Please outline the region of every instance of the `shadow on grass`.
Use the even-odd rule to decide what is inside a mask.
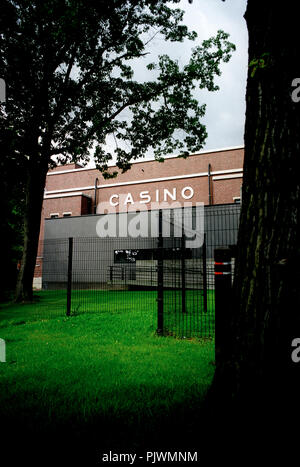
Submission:
[[[168,451],[172,452],[181,451],[201,451],[202,460],[211,456],[212,422],[207,413],[202,401],[187,401],[183,404],[179,403],[173,405],[167,412],[163,409],[159,412],[132,418],[132,414],[107,414],[103,416],[94,416],[84,423],[75,416],[64,422],[53,421],[46,427],[41,428],[33,413],[30,427],[22,415],[7,420],[3,419],[2,426],[5,426],[5,433],[2,437],[3,445],[10,454],[10,459],[16,462],[21,459],[23,463],[29,461],[31,465],[81,465],[94,466],[101,465],[102,456],[110,451],[117,453],[137,453],[137,457],[144,456],[147,451]],[[29,412],[26,417],[31,417]],[[139,465],[145,462],[139,461]]]

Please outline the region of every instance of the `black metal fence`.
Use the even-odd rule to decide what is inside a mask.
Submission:
[[[213,276],[211,272],[207,270],[206,245],[205,241],[199,250],[196,258],[190,258],[189,252],[185,246],[185,240],[183,236],[181,239],[174,239],[174,245],[172,258],[168,257],[168,260],[162,260],[162,286],[161,284],[162,294],[163,310],[161,322],[158,327],[163,335],[173,335],[181,337],[214,337],[214,332],[215,319],[214,310],[214,299]]]
[[[214,267],[213,251],[215,247],[236,244],[240,205],[225,207],[213,206],[205,210],[205,217],[203,243],[195,248],[189,247],[183,229],[180,237],[162,237],[163,221],[161,216],[157,237],[137,238],[125,238],[73,237],[61,239],[48,239],[44,241],[43,254],[42,289],[39,295],[45,297],[44,302],[52,303],[51,310],[56,314],[74,315],[84,313],[121,313],[125,310],[140,314],[148,319],[151,314],[152,329],[163,335],[172,335],[180,337],[213,337],[215,332]]]

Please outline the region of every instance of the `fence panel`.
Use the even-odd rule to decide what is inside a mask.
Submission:
[[[214,248],[224,246],[235,245],[237,241],[238,228],[240,211],[240,205],[224,205],[222,206],[206,206],[204,220],[204,242],[200,248],[187,248],[181,237],[175,237],[164,241],[164,261],[163,265],[164,287],[163,301],[164,305],[163,328],[163,334],[189,338],[194,337],[212,338],[215,334],[215,287],[214,264]],[[234,258],[232,262],[234,269]]]
[[[174,246],[170,249],[164,251],[166,252],[163,269],[164,281],[164,295],[163,299],[164,307],[164,335],[173,335],[184,338],[199,337],[212,337],[214,334],[214,290],[208,290],[208,285],[210,278],[206,272],[206,261],[203,261],[203,253],[205,256],[205,244],[199,249],[191,251],[184,247],[182,238],[173,239]]]
[[[72,248],[72,267],[70,271],[70,257],[69,242],[67,238],[43,241],[43,273],[40,310],[43,315],[65,315],[68,309],[70,315],[85,313],[114,314],[135,310],[146,316],[152,315],[152,330],[158,330],[164,335],[172,335],[180,337],[213,337],[215,324],[214,307],[214,263],[213,252],[216,247],[236,244],[237,238],[240,205],[204,207],[204,229],[205,245],[194,248],[182,236],[174,236],[183,231],[181,209],[161,215],[161,223],[157,230],[162,236],[141,238],[123,237],[108,238],[90,237],[74,237]],[[194,226],[197,214],[196,210],[191,210],[189,216]],[[166,237],[162,235],[163,230],[170,228],[171,235]],[[48,304],[43,310],[42,303]]]
[[[68,254],[69,242],[67,238],[63,239],[51,239],[43,241],[42,249],[43,253],[42,270],[42,290],[35,293],[35,295],[37,302],[35,308],[37,317],[44,318],[64,316],[66,313],[67,293],[68,273]]]
[[[155,326],[156,304],[156,267],[152,252],[156,247],[157,240],[150,238],[97,238],[74,238],[72,288],[72,314],[89,313],[96,313],[106,315],[115,315],[119,313],[128,313],[128,327],[126,331],[130,331],[131,325],[130,313],[139,313],[142,319],[148,320],[154,332]]]

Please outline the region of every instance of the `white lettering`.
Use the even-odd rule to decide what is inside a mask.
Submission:
[[[173,456],[169,451],[168,456],[168,461],[171,462],[177,462],[177,456],[178,458],[177,454],[178,454],[177,452],[173,453]],[[179,457],[180,457],[182,453],[179,453]],[[183,460],[185,461],[186,459],[184,458]]]
[[[125,205],[131,203],[129,204],[134,204],[133,198],[131,194],[132,193],[128,193],[125,199],[124,204]]]
[[[169,197],[171,200],[176,201],[176,188],[173,188],[173,194],[171,193],[170,192],[168,189],[164,189],[164,193],[163,198],[164,201],[167,201],[167,197]]]
[[[294,349],[291,355],[292,361],[295,363],[299,363],[300,361],[300,338],[294,338],[291,345],[293,346],[291,347],[296,347],[296,349]]]
[[[147,462],[153,458],[154,457],[154,453],[152,452],[147,452],[146,455]]]
[[[196,203],[196,207],[194,213],[194,219],[193,216],[192,202],[184,203],[184,208],[183,212],[184,220],[184,231],[186,239],[186,248],[199,248],[203,245],[204,237],[204,203]]]
[[[197,462],[198,458],[198,453],[196,452],[193,453],[189,452],[173,452],[175,453],[167,452],[147,452],[146,455],[147,462],[151,461],[152,465],[153,464],[157,462],[176,462],[180,461],[187,462],[185,461],[192,462]]]
[[[188,187],[184,187],[181,192],[181,196],[185,199],[191,199],[194,195],[194,191],[192,187],[186,186]],[[188,191],[191,193],[188,195],[186,195],[185,192]]]
[[[5,103],[6,101],[6,84],[3,78],[0,78],[0,103]]]
[[[109,454],[103,454],[102,458],[102,462],[126,462],[130,464],[131,465],[135,462],[136,456],[136,454],[125,454],[119,453],[121,454],[114,453],[111,451],[109,451]]]
[[[136,454],[120,454],[119,457],[119,462],[128,462],[132,465],[133,464],[135,460]]]
[[[164,462],[166,461],[168,457],[168,453],[166,452],[154,452],[154,460],[151,462],[153,463],[157,462],[155,461],[162,462],[160,461]]]
[[[192,453],[189,452],[188,455],[188,461],[193,462],[197,462],[198,460],[198,454],[199,453],[195,452],[192,457]]]
[[[0,339],[0,362],[6,362],[6,344],[4,339]]]
[[[151,198],[149,194],[149,191],[142,191],[140,194],[140,199],[141,199],[140,203],[142,203],[146,204],[150,202],[151,200]]]
[[[300,89],[300,78],[295,78],[292,82],[292,86],[297,88],[293,90],[292,94],[291,98],[292,97],[293,102],[298,103],[300,100],[300,95],[299,97]]]
[[[143,237],[144,238],[148,236],[148,217],[145,217],[145,213],[147,216],[147,212],[143,211],[144,212],[140,212],[131,219],[128,224],[128,233],[131,238]]]
[[[100,217],[96,224],[96,232],[98,236],[102,238],[105,237],[116,237],[117,235],[117,216],[114,214],[109,215],[108,213],[108,215],[104,215]]]
[[[114,198],[119,199],[119,196],[117,194],[113,194],[110,198],[109,201],[111,205],[112,206],[116,206],[120,203],[118,201],[114,202],[112,201]]]
[[[145,238],[149,237],[156,238],[159,233],[158,210],[162,209],[162,236],[166,238],[171,237],[181,237],[184,232],[185,238],[185,243],[187,248],[198,248],[202,246],[204,237],[204,203],[194,203],[186,201],[182,204],[178,202],[166,203],[151,203],[149,210],[142,210],[137,213],[132,206],[131,212],[116,213],[116,207],[112,207],[107,203],[99,203],[97,207],[97,213],[102,214],[96,223],[96,232],[99,237],[130,237],[134,238],[138,237]],[[120,195],[120,204],[123,204],[123,195]]]
[[[126,194],[112,194],[109,199],[110,206],[117,206],[122,204],[124,198],[124,206],[129,204],[134,205],[137,199],[134,200],[133,196],[130,192]],[[158,204],[160,197],[160,190],[156,189],[152,197],[149,190],[139,192],[139,202],[142,204],[147,204],[151,202],[153,197]],[[163,202],[168,202],[168,200],[177,201],[177,191],[176,186],[170,190],[164,188],[162,194]],[[181,195],[183,199],[187,200],[191,199],[194,195],[194,191],[192,187],[186,185],[181,191]]]

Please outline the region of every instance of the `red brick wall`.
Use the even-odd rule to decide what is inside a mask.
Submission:
[[[234,197],[240,197],[240,190],[242,183],[242,178],[235,178],[231,179],[213,180],[213,204],[225,204],[234,202]]]
[[[82,168],[82,165],[77,163],[71,163],[64,166],[58,166],[51,170],[51,172],[58,172],[66,170],[66,167],[68,167],[68,170],[74,169],[78,169]]]
[[[155,161],[146,161],[132,164],[131,169],[122,175],[121,173],[115,178],[105,180],[97,169],[81,170],[74,172],[57,174],[57,169],[55,169],[55,175],[51,175],[47,177],[46,186],[46,191],[69,189],[76,187],[94,186],[96,177],[98,177],[100,186],[104,186],[113,183],[117,183],[140,180],[190,174],[202,172],[207,172],[209,162],[211,165],[211,170],[215,171],[242,168],[244,151],[243,149],[236,149],[217,152],[199,154],[190,156],[186,159],[178,158],[171,158],[167,159],[162,163]],[[61,168],[60,172],[74,169],[70,164]],[[111,172],[118,170],[116,167],[110,167]]]
[[[129,171],[124,174],[119,174],[116,178],[104,180],[101,174],[96,169],[82,170],[64,173],[50,172],[56,174],[47,176],[46,191],[50,195],[57,194],[50,192],[58,190],[71,190],[77,188],[91,197],[94,205],[94,189],[95,181],[97,177],[100,188],[97,193],[97,205],[100,201],[108,202],[111,195],[116,194],[125,196],[129,191],[136,201],[141,191],[149,191],[153,201],[155,197],[155,189],[163,190],[165,188],[171,191],[176,186],[178,195],[176,200],[184,201],[180,195],[182,188],[189,185],[194,189],[195,194],[191,201],[208,203],[208,177],[193,177],[185,179],[139,183],[132,185],[105,187],[107,185],[146,180],[156,178],[160,178],[206,172],[208,171],[208,164],[211,164],[211,172],[235,169],[242,169],[244,149],[235,149],[216,152],[191,155],[187,159],[175,158],[170,158],[161,163],[154,161],[149,161],[134,163]],[[231,203],[234,197],[239,196],[242,178],[234,178],[227,180],[214,180],[212,176],[211,183],[214,204]],[[64,209],[72,211],[68,206],[73,203],[66,197],[60,202],[57,197],[51,200],[51,212],[60,212]],[[150,205],[137,203],[130,209],[148,209]],[[59,172],[73,169],[74,164],[63,167]],[[109,171],[114,171],[117,167],[112,167]],[[118,210],[126,209],[119,205]],[[73,215],[80,215],[77,210]],[[91,189],[83,189],[89,187]]]
[[[71,212],[72,216],[76,216],[81,215],[81,209],[82,195],[78,195],[74,196],[57,198],[44,199],[44,218],[49,218],[51,213],[58,213],[59,217],[63,217],[63,212]]]

